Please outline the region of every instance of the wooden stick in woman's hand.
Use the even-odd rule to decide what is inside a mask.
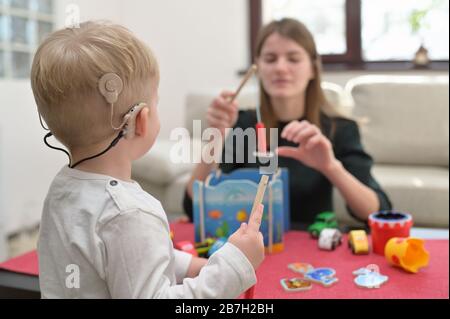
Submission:
[[[245,76],[236,92],[230,102],[231,105],[237,98],[246,84],[258,69],[256,65],[252,65],[252,66],[248,71]]]

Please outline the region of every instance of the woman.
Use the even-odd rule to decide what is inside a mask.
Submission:
[[[261,83],[261,95],[260,99],[262,116],[266,128],[279,128],[279,166],[289,168],[291,221],[302,225],[312,222],[318,213],[333,210],[332,199],[332,191],[335,186],[346,201],[349,213],[358,220],[366,221],[372,212],[391,209],[391,202],[371,174],[373,160],[363,149],[357,124],[353,121],[337,116],[331,111],[321,87],[321,62],[312,35],[302,23],[292,19],[284,19],[269,24],[261,30],[257,41],[256,62],[258,66]],[[257,119],[255,111],[239,112],[237,104],[228,102],[233,94],[225,91],[221,96],[214,100],[208,111],[208,120],[210,127],[219,128],[223,133],[225,128],[232,127],[245,129],[256,126]],[[184,203],[185,212],[192,218],[192,185],[195,180],[205,180],[211,170],[218,167],[211,164],[202,163],[197,166],[188,185]],[[257,164],[245,163],[243,164],[221,164],[220,168],[225,172],[246,167],[257,167]]]

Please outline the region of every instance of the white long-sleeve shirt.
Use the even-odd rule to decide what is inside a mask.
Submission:
[[[108,176],[83,172],[64,167],[55,178],[45,201],[38,245],[40,276],[40,285],[43,298],[168,298],[172,299],[189,298],[235,298],[257,282],[253,267],[245,256],[237,247],[228,243],[212,256],[196,278],[185,278],[192,256],[174,249],[171,239],[168,221],[160,202],[146,192],[136,183],[124,182]]]

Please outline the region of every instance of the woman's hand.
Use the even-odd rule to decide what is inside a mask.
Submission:
[[[214,137],[212,136],[209,142],[222,143],[220,150],[221,151],[226,139],[226,128],[234,128],[237,122],[239,113],[237,102],[229,103],[235,94],[231,92],[224,92],[212,102],[207,112],[207,119],[209,127],[220,130],[222,137],[221,141],[214,141]],[[190,197],[193,198],[193,183],[197,180],[204,181],[213,169],[217,169],[219,163],[208,163],[202,160],[200,164],[195,169],[187,186],[187,192]],[[209,154],[212,156],[218,156],[221,154]]]
[[[207,115],[207,120],[210,127],[219,129],[221,132],[223,137],[225,137],[225,130],[228,128],[232,128],[236,125],[238,118],[239,109],[236,102],[230,103],[230,100],[234,97],[234,93],[225,91],[218,97],[214,100],[208,110]]]
[[[305,165],[314,169],[326,175],[331,170],[338,164],[334,154],[331,142],[324,136],[318,127],[306,121],[292,121],[283,131],[281,137],[293,143],[299,144],[299,147],[280,147],[277,152],[279,156],[292,158],[301,162]]]

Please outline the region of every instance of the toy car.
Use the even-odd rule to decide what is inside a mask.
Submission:
[[[326,228],[327,229],[323,229],[320,235],[318,243],[319,248],[323,250],[335,250],[338,246],[342,244],[342,234],[338,229],[334,229]]]
[[[326,228],[332,228],[337,229],[338,227],[336,216],[333,212],[324,212],[317,215],[313,224],[308,227],[308,231],[314,239],[319,237],[322,230]]]
[[[369,252],[369,243],[367,235],[365,231],[363,230],[354,230],[349,233],[348,242],[348,246],[352,251],[353,254],[357,255],[368,254]]]
[[[194,257],[198,257],[198,253],[194,246],[191,242],[187,241],[181,241],[183,242],[178,242],[174,245],[177,250],[183,251],[188,253],[194,256]]]

